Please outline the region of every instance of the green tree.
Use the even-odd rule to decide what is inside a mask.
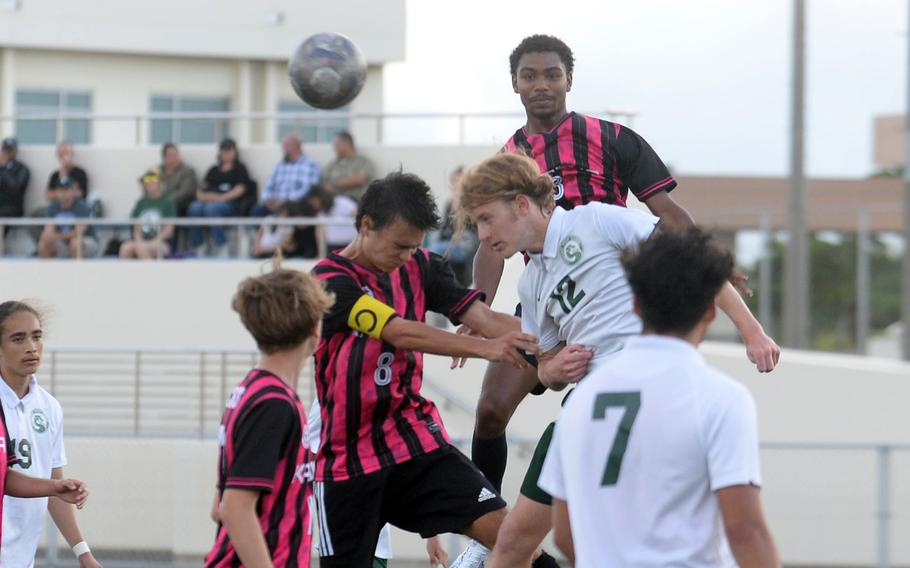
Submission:
[[[812,236],[810,243],[810,346],[815,349],[834,351],[850,351],[856,348],[856,283],[857,241],[855,234],[847,234],[835,243]],[[901,259],[889,254],[884,244],[875,236],[870,241],[870,332],[881,330],[900,319],[900,293]],[[775,338],[782,338],[783,270],[786,244],[775,240],[771,247],[773,324],[771,332]],[[758,313],[759,283],[759,265],[747,271],[756,294],[746,301],[754,313]]]

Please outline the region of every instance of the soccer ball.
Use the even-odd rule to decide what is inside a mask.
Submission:
[[[308,104],[318,109],[335,109],[348,103],[356,97],[363,87],[366,76],[366,61],[360,49],[347,37],[341,34],[329,32],[312,35],[301,43],[293,53],[288,64],[288,71],[291,85],[299,97]]]

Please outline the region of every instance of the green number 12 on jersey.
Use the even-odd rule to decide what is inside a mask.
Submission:
[[[576,296],[576,282],[569,276],[567,275],[560,280],[551,296],[558,301],[562,310],[567,314],[585,297],[585,290],[580,290]]]
[[[608,486],[615,485],[618,479],[622,462],[627,446],[632,427],[641,405],[641,397],[640,392],[624,392],[620,393],[601,393],[595,399],[593,415],[594,420],[606,420],[607,409],[611,407],[624,407],[625,411],[618,427],[603,474],[601,486]]]

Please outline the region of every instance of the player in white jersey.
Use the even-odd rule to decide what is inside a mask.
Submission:
[[[592,360],[595,367],[621,349],[627,339],[641,332],[641,322],[632,310],[632,296],[620,262],[623,252],[651,236],[658,221],[654,216],[615,206],[593,203],[567,211],[555,207],[550,177],[540,173],[533,159],[513,154],[498,154],[467,172],[458,191],[459,214],[477,225],[479,236],[491,249],[505,258],[524,250],[531,257],[519,285],[523,331],[538,335],[542,354],[539,358],[538,377],[543,384],[557,391],[587,375]],[[550,528],[550,496],[538,486],[537,481],[553,428],[552,423],[544,432],[529,466],[518,500],[501,529],[489,567],[525,565]],[[755,320],[734,289],[727,283],[718,298],[718,305],[736,322]],[[761,364],[769,369],[776,365],[779,352],[775,344],[772,359]]]
[[[557,544],[579,568],[636,566],[741,567],[778,567],[780,563],[762,512],[759,494],[761,481],[755,407],[749,392],[740,384],[707,365],[696,349],[715,316],[714,296],[732,272],[732,256],[714,245],[707,236],[692,228],[687,234],[663,233],[643,244],[639,253],[624,260],[634,294],[635,310],[643,319],[644,335],[630,339],[624,350],[591,372],[573,393],[560,415],[539,483],[553,496],[553,513]]]
[[[34,477],[62,479],[66,456],[63,441],[63,414],[59,402],[39,385],[35,373],[40,365],[43,348],[43,337],[39,313],[25,303],[11,301],[0,304],[0,331],[12,326],[22,327],[28,336],[36,338],[33,351],[28,355],[26,368],[0,357],[0,395],[10,439],[16,456],[12,469]],[[57,498],[24,499],[5,495],[3,507],[3,531],[0,549],[0,566],[28,568],[33,567],[40,537],[45,525],[45,516],[48,511],[56,525],[79,560],[80,567],[100,567],[84,540],[76,519],[74,506]]]

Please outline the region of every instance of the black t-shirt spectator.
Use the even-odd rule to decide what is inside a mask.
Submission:
[[[51,175],[48,182],[48,187],[52,189],[69,186],[69,179],[75,180],[80,190],[82,199],[86,197],[89,190],[88,185],[88,177],[85,171],[78,166],[74,166],[68,176],[61,176],[59,169],[54,171]]]
[[[243,184],[246,188],[250,182],[246,167],[241,163],[237,162],[231,170],[223,171],[217,165],[210,168],[204,178],[204,182],[201,189],[204,192],[226,193],[239,184]],[[242,193],[237,199],[232,200],[232,203],[238,203],[243,197]]]
[[[21,217],[24,212],[24,195],[27,188],[30,176],[29,169],[22,163],[15,160],[11,160],[0,167],[0,217]]]

